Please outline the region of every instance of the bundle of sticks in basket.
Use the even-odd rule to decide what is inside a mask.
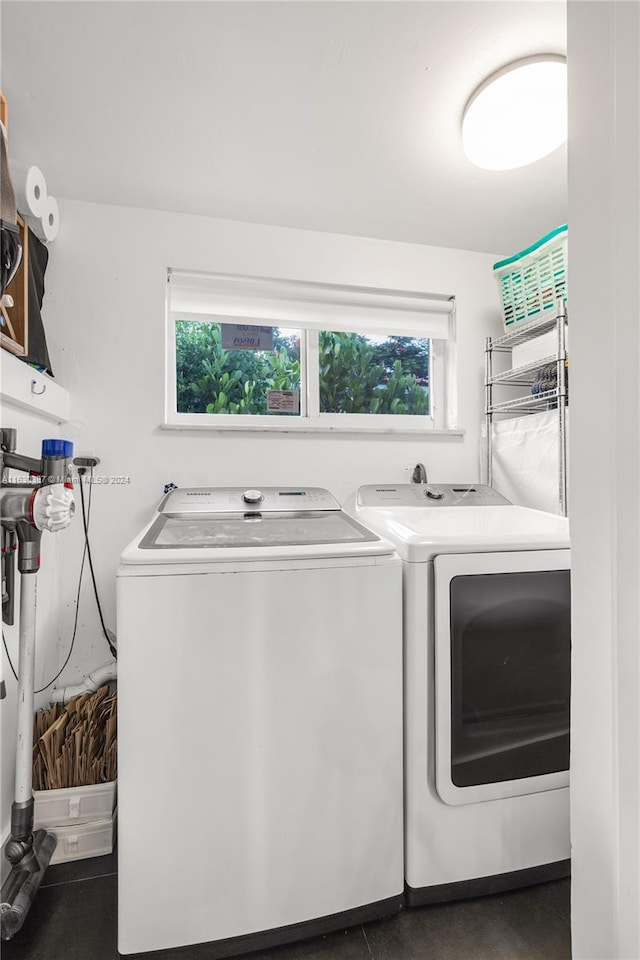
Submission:
[[[33,758],[33,790],[43,790],[85,786],[116,780],[117,771],[117,693],[110,694],[106,684],[94,693],[85,693],[70,700],[66,705],[56,704],[49,709],[37,712],[35,716]]]

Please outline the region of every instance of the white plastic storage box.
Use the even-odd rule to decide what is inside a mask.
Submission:
[[[565,300],[567,291],[567,261],[568,229],[566,224],[547,234],[531,246],[508,259],[497,262],[493,268],[499,288],[505,330],[509,331],[514,324],[539,318],[547,311],[556,309],[558,299]]]
[[[33,791],[35,803],[34,812],[34,820],[36,828],[49,828],[70,826],[88,822],[105,820],[111,818],[116,804],[116,780],[110,782],[94,785],[61,789]]]
[[[115,836],[117,817],[117,810],[107,819],[86,822],[64,827],[53,827],[52,832],[57,836],[57,845],[50,862],[52,864],[106,855],[112,853]]]
[[[556,329],[512,347],[512,368],[516,368],[548,358],[553,359],[557,358],[558,342],[558,334]],[[568,325],[565,323],[565,350],[568,350]]]

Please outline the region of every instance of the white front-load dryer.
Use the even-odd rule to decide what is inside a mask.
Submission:
[[[224,957],[341,928],[399,910],[403,895],[401,563],[392,545],[344,514],[332,495],[321,489],[285,487],[251,490],[233,488],[179,489],[167,495],[152,521],[123,552],[117,578],[119,705],[119,952],[138,955],[162,951],[163,960],[174,955]]]
[[[410,905],[478,895],[567,875],[569,868],[570,559],[568,521],[562,517],[516,506],[484,485],[379,485],[362,486],[344,506],[347,512],[395,544],[403,562],[404,632],[405,871],[407,900]]]

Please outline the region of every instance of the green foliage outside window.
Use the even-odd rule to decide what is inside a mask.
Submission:
[[[204,322],[176,321],[176,340],[177,411],[183,413],[267,414],[267,390],[300,390],[300,352],[298,338],[274,327],[274,351],[224,350],[221,345],[221,330],[218,324]],[[325,413],[378,414],[429,414],[428,372],[429,362],[429,341],[406,337],[390,337],[381,342],[356,334],[321,331],[319,335],[319,367],[320,411]]]
[[[412,338],[391,337],[378,345],[362,335],[321,331],[319,339],[320,365],[320,409],[322,413],[413,414],[429,414],[428,390],[422,387],[412,369],[422,371],[422,380],[427,381],[428,367],[428,341],[416,341]],[[403,348],[407,353],[406,361],[402,354]]]
[[[267,414],[267,390],[300,390],[300,372],[299,343],[294,337],[281,336],[274,328],[274,351],[225,350],[221,347],[221,325],[204,322],[177,321],[176,328],[177,411],[181,413],[248,414]]]

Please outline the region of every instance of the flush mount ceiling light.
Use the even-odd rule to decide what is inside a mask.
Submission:
[[[567,136],[567,89],[566,60],[563,56],[550,54],[529,57],[507,65],[484,81],[473,94],[465,107],[462,123],[463,148],[469,160],[477,166],[491,170],[507,170],[527,165],[549,154],[563,143]]]

